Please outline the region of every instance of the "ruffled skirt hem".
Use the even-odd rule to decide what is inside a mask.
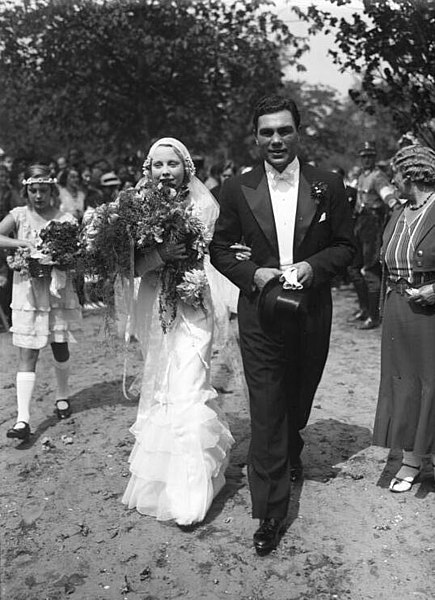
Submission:
[[[42,349],[49,343],[55,342],[59,343],[76,341],[72,333],[81,330],[82,317],[80,308],[73,309],[59,308],[52,308],[50,312],[40,311],[25,311],[12,310],[12,324],[11,331],[13,335],[12,341],[13,345],[20,347],[36,349]]]
[[[152,407],[147,415],[135,424],[131,430],[137,438],[130,457],[130,470],[132,474],[122,500],[129,508],[136,508],[140,513],[155,517],[162,521],[174,519],[179,525],[189,525],[203,520],[214,498],[226,483],[224,475],[229,459],[229,451],[234,442],[227,425],[214,401],[210,401],[206,404],[194,403],[188,406],[163,405],[159,404]]]

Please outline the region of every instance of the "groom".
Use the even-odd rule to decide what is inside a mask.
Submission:
[[[351,216],[342,182],[337,175],[300,162],[297,156],[300,118],[296,104],[290,99],[279,96],[268,96],[261,99],[255,108],[253,118],[254,133],[262,160],[261,164],[249,172],[226,181],[220,194],[220,212],[210,250],[212,264],[241,289],[238,310],[241,350],[250,399],[251,433],[248,471],[254,518],[260,519],[260,525],[254,536],[254,545],[258,554],[265,555],[277,546],[285,525],[290,493],[290,482],[302,477],[301,453],[304,443],[299,432],[307,424],[313,400],[328,354],[332,312],[330,280],[350,263],[354,253]],[[260,292],[269,281],[280,276],[291,266],[295,268],[298,282],[311,290],[310,308],[306,316],[276,324],[276,330],[264,332],[260,325],[257,309]],[[246,261],[238,261],[230,246],[241,239],[252,249],[252,257]]]

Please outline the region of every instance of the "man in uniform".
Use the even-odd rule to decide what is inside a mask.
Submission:
[[[395,190],[385,173],[376,166],[376,149],[373,142],[365,142],[363,147],[359,152],[362,164],[362,170],[358,178],[354,218],[354,230],[357,248],[357,253],[353,263],[349,270],[350,277],[357,293],[360,308],[349,320],[359,323],[358,328],[364,330],[372,329],[379,326],[379,304],[381,284],[380,250],[383,230],[391,209],[398,201]]]

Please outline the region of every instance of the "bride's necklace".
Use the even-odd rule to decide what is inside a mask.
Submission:
[[[418,210],[427,204],[430,199],[434,196],[435,192],[435,191],[433,192],[431,192],[425,200],[420,204],[416,206],[408,205],[408,209],[411,211],[416,211]]]

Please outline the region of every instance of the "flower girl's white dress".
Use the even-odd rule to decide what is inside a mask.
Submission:
[[[159,287],[157,271],[151,271],[141,281],[137,301],[136,334],[141,341],[144,355],[144,368],[137,419],[131,429],[135,437],[135,442],[130,458],[131,477],[122,500],[128,507],[161,520],[174,519],[179,525],[188,525],[203,520],[214,498],[225,483],[224,473],[228,463],[230,449],[234,441],[223,415],[216,402],[217,394],[211,384],[210,370],[214,316],[210,293],[206,297],[206,310],[196,309],[184,303],[178,303],[176,319],[168,333],[164,334],[159,323]]]

